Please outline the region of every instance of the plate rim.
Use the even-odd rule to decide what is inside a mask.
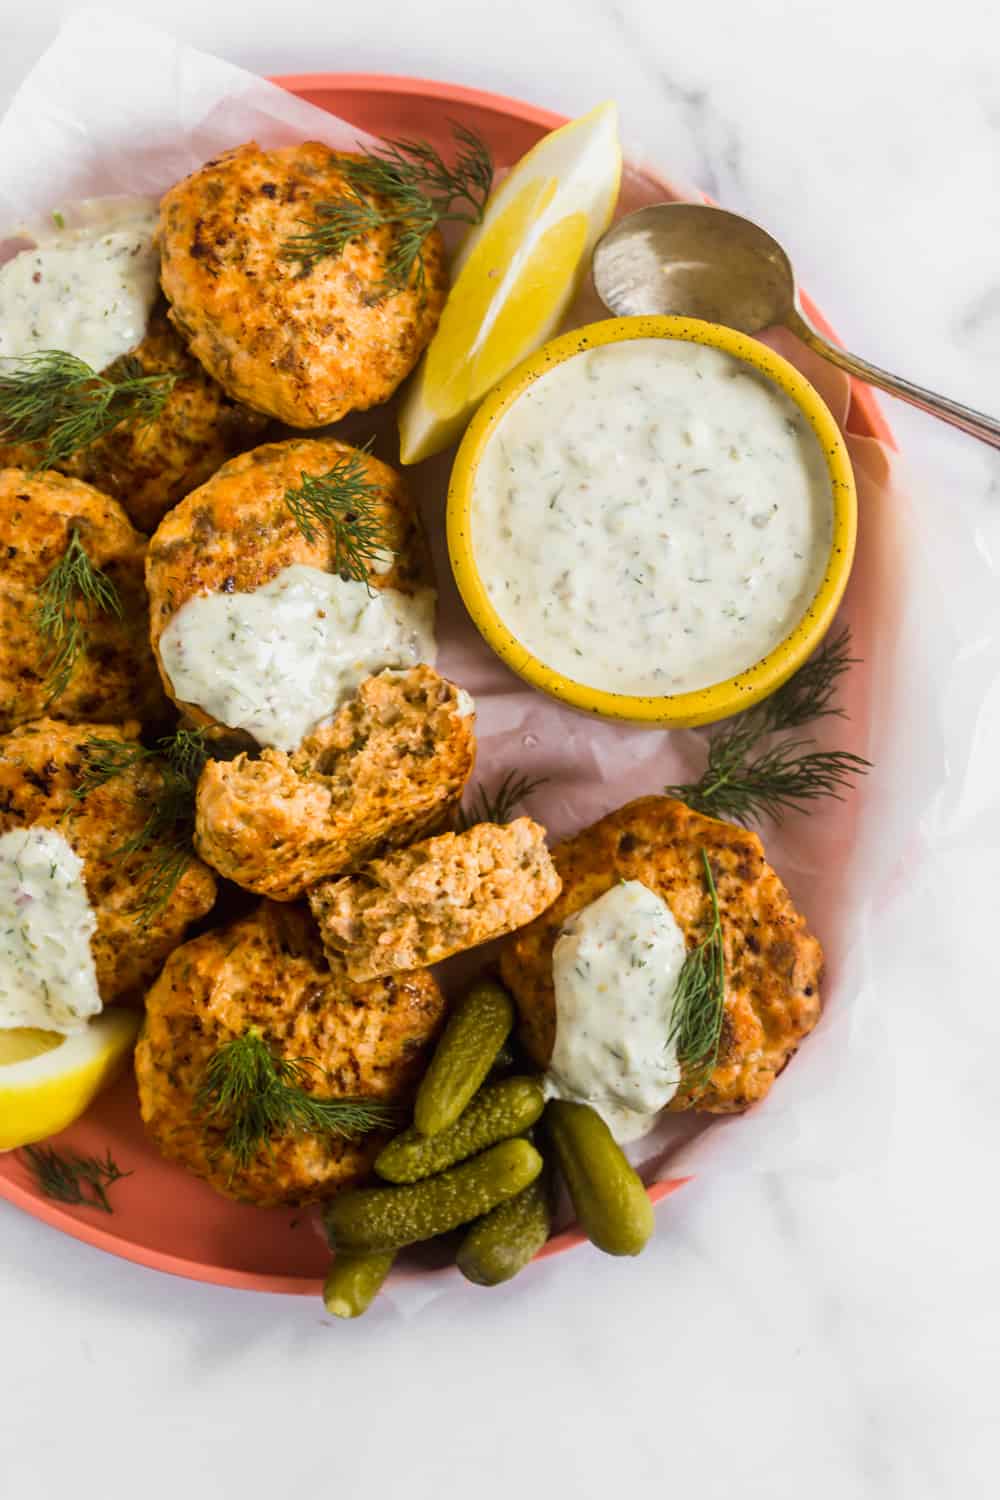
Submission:
[[[0,1196],[38,1221],[108,1254],[158,1272],[201,1283],[260,1293],[317,1296],[322,1290],[322,1279],[310,1276],[253,1272],[190,1259],[146,1246],[78,1218],[7,1177],[0,1174]],[[307,72],[269,75],[268,80],[296,96],[319,90],[421,96],[439,101],[485,108],[551,131],[566,123],[569,117],[512,96],[421,76],[358,72]],[[874,437],[896,452],[897,444],[872,389],[851,376],[851,406],[858,408],[865,430],[858,435]],[[586,1243],[586,1237],[575,1226],[552,1237],[534,1259],[540,1261]],[[689,1175],[653,1183],[648,1190],[651,1202],[658,1204],[693,1179]],[[832,326],[806,294],[801,293],[803,305],[817,327],[836,342],[841,342]],[[404,1275],[424,1279],[428,1273],[412,1272]]]

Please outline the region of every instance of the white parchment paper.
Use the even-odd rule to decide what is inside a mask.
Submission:
[[[892,992],[895,960],[884,917],[927,883],[974,826],[997,829],[996,767],[1000,748],[1000,600],[994,544],[972,518],[914,486],[902,494],[889,454],[879,443],[847,433],[859,483],[860,529],[856,567],[842,611],[863,664],[853,670],[843,696],[851,720],[825,724],[819,743],[854,750],[872,760],[875,770],[854,796],[764,831],[768,853],[825,945],[828,963],[822,1022],[764,1103],[744,1117],[673,1124],[640,1150],[650,1178],[701,1172],[806,1169],[823,1173],[869,1161],[882,1150],[893,1093],[892,1039],[882,1021],[884,997]],[[77,13],[21,88],[0,126],[0,227],[9,230],[75,198],[112,193],[158,194],[211,156],[251,138],[270,146],[312,137],[348,149],[361,137],[355,128],[234,67],[177,44],[161,33],[98,10]],[[510,768],[550,778],[527,806],[558,840],[630,798],[699,774],[705,735],[622,728],[581,717],[531,691],[502,667],[471,627],[452,584],[444,544],[444,500],[450,455],[423,465],[413,478],[432,542],[441,590],[441,669],[473,692],[478,702],[479,757],[476,778],[492,785]],[[848,381],[783,334],[772,341],[818,385],[842,427],[848,421]],[[626,181],[623,209],[665,196],[669,160],[649,162]],[[379,455],[397,460],[391,410],[352,418],[340,431],[352,437],[375,433]],[[414,1307],[440,1279],[414,1276],[396,1287]],[[587,291],[572,314],[576,323],[600,313]]]

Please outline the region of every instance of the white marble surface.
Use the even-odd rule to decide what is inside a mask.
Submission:
[[[889,1139],[873,1141],[869,1168],[827,1180],[763,1177],[699,1182],[661,1209],[659,1237],[641,1261],[620,1265],[583,1250],[486,1296],[460,1287],[414,1317],[380,1310],[358,1325],[332,1325],[310,1301],[246,1295],[170,1280],[69,1241],[0,1202],[0,1494],[38,1500],[61,1494],[208,1500],[320,1491],[344,1497],[551,1494],[653,1496],[676,1491],[775,1500],[973,1500],[997,1494],[997,1214],[996,965],[990,963],[1000,819],[986,815],[954,845],[947,888],[914,888],[897,910],[899,969],[882,1002],[894,1042],[894,1112]],[[790,245],[804,282],[857,351],[974,404],[1000,410],[1000,22],[984,0],[757,0],[709,0],[687,9],[653,0],[430,0],[422,6],[329,0],[133,0],[124,7],[257,71],[384,70],[466,81],[576,113],[608,93],[622,101],[627,131],[683,176],[771,226]],[[996,572],[1000,554],[1000,457],[895,406],[890,413],[917,481],[978,533]],[[1,8],[0,103],[6,98],[73,4],[39,0]]]

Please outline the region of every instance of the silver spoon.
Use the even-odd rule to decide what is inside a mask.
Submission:
[[[711,206],[686,203],[652,204],[625,217],[606,232],[595,248],[592,267],[595,287],[604,305],[616,316],[676,314],[717,322],[750,334],[781,323],[821,356],[849,374],[885,390],[1000,449],[1000,421],[923,388],[872,365],[826,340],[811,324],[799,305],[793,268],[784,250],[766,231],[743,217]]]

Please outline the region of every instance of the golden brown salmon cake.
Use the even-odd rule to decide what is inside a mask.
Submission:
[[[188,926],[213,908],[216,890],[214,874],[192,855],[163,904],[154,903],[155,860],[170,857],[170,847],[161,839],[128,854],[121,847],[141,833],[164,784],[160,761],[148,757],[79,797],[89,741],[135,743],[139,725],[74,724],[43,718],[0,738],[0,834],[34,825],[56,829],[84,863],[84,880],[98,926],[90,942],[103,1001],[137,997],[182,939]]]
[[[147,1021],[135,1055],[142,1120],[162,1153],[210,1183],[219,1192],[263,1206],[310,1203],[363,1180],[388,1136],[383,1130],[352,1138],[286,1134],[261,1147],[245,1166],[224,1149],[225,1119],[206,1120],[197,1099],[207,1065],[219,1047],[256,1028],[271,1051],[282,1059],[312,1064],[304,1070],[303,1087],[321,1098],[362,1097],[405,1108],[412,1098],[444,1019],[445,1002],[434,979],[428,972],[414,972],[357,986],[327,966],[313,923],[304,908],[262,902],[254,912],[226,928],[207,933],[174,951],[147,998]]]
[[[148,609],[143,574],[146,540],[133,528],[119,503],[87,484],[52,472],[34,473],[12,468],[0,470],[0,732],[45,714],[71,721],[138,717],[143,721],[158,721],[168,711],[148,641]],[[42,593],[46,580],[74,544],[74,534],[93,567],[103,572],[112,584],[120,606],[121,615],[89,607],[73,586],[66,593],[82,629],[83,648],[64,689],[52,698],[56,678],[54,637],[39,628],[38,612],[49,595]]]
[[[228,458],[260,442],[269,420],[232,400],[190,354],[167,318],[165,304],[159,304],[153,313],[145,336],[130,357],[138,362],[144,375],[173,372],[178,377],[159,416],[145,424],[122,422],[106,435],[55,466],[60,472],[84,480],[120,502],[133,524],[142,532],[151,533],[167,510],[214,473]],[[0,445],[0,467],[36,468],[45,446],[41,444]]]
[[[546,909],[560,892],[560,882],[546,846],[544,828],[525,816],[505,825],[482,823],[460,833],[446,833],[369,863],[354,875],[321,883],[308,893],[331,962],[342,960],[350,977],[360,980],[434,963],[522,927]]]
[[[372,565],[367,574],[370,589],[392,588],[411,595],[430,582],[429,556],[418,515],[399,474],[370,455],[333,439],[298,439],[261,446],[232,460],[166,515],[149,544],[146,573],[150,599],[151,637],[168,695],[172,686],[159,658],[159,638],[171,618],[187,601],[202,593],[251,593],[294,563],[334,572],[335,546],[326,531],[316,528],[312,542],[302,533],[284,498],[287,490],[301,486],[303,475],[319,476],[353,455],[373,488],[373,507],[393,556],[392,566],[382,573]],[[193,721],[204,726],[212,721],[196,704],[180,704]]]
[[[679,801],[653,795],[635,800],[553,849],[553,860],[563,883],[560,897],[539,919],[503,944],[500,970],[520,1009],[523,1044],[540,1067],[548,1066],[555,1038],[556,1012],[552,968],[553,947],[565,921],[622,880],[639,882],[663,898],[692,948],[704,937],[709,908],[700,851],[707,853],[717,888],[725,945],[727,982],[726,1005],[719,1061],[706,1086],[678,1091],[669,1109],[694,1108],[719,1113],[741,1111],[767,1094],[775,1078],[819,1019],[822,951],[774,870],[766,862],[760,839],[751,831],[697,814]]]
[[[386,296],[384,284],[395,231],[388,227],[371,230],[348,243],[341,254],[320,259],[310,266],[285,249],[290,239],[308,229],[315,204],[355,195],[342,174],[341,162],[351,159],[315,141],[267,151],[250,142],[211,161],[167,192],[162,201],[158,231],[162,286],[171,304],[171,318],[205,368],[234,397],[297,428],[314,428],[386,401],[414,366],[437,326],[447,289],[443,242],[435,229],[423,244],[423,285],[414,270],[408,288]],[[376,208],[389,209],[386,199],[366,194]]]
[[[257,760],[244,754],[231,761],[209,760],[198,784],[196,842],[199,854],[221,874],[250,890],[280,900],[294,900],[322,878],[337,874],[387,848],[410,842],[436,828],[461,796],[475,757],[474,712],[469,696],[425,665],[404,673],[388,672],[369,678],[330,723],[314,731],[293,754],[267,748]]]

